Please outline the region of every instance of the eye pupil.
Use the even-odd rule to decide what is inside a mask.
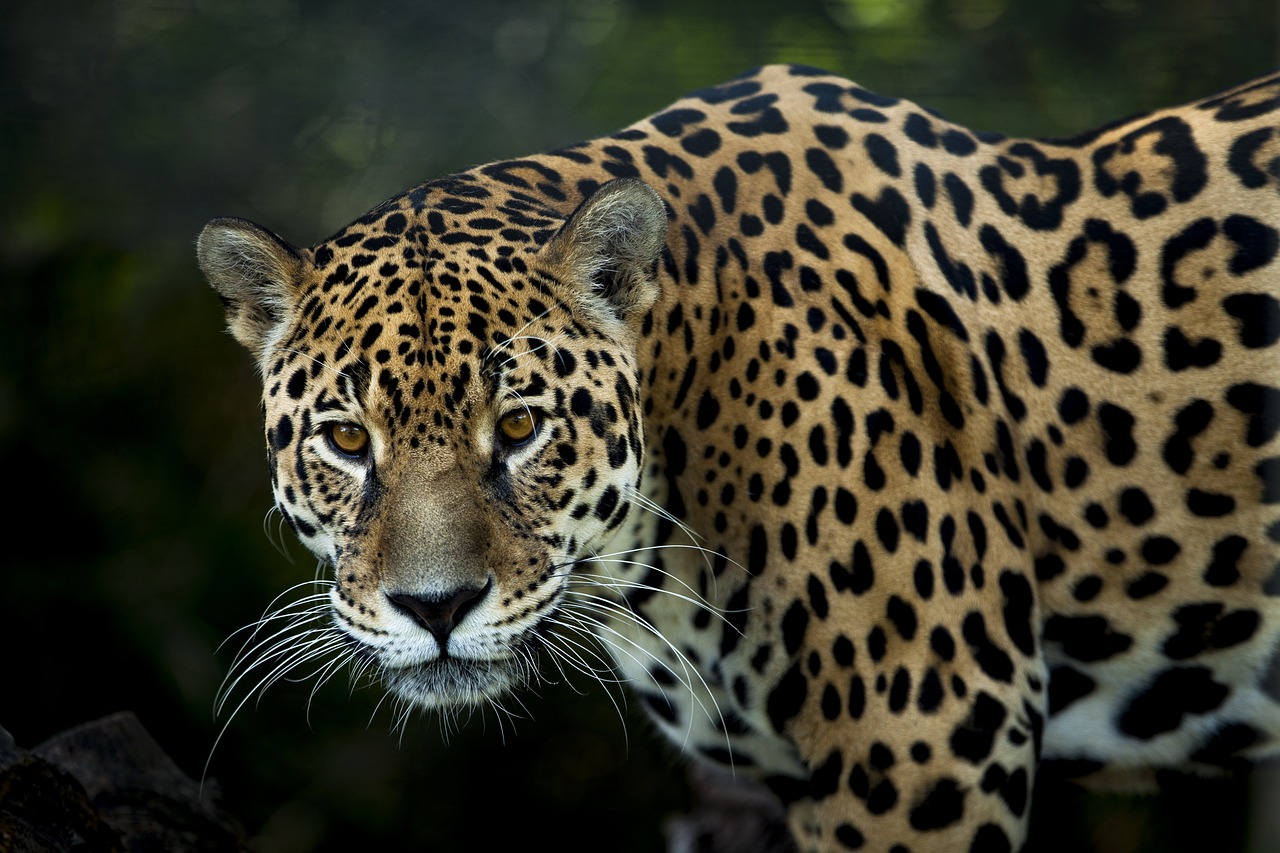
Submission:
[[[528,410],[523,409],[508,414],[502,417],[499,422],[499,429],[503,439],[506,443],[514,445],[522,443],[530,439],[535,433],[537,422],[533,413]]]
[[[337,423],[330,427],[329,436],[331,443],[339,452],[353,456],[359,456],[364,454],[368,445],[368,433],[364,428],[352,423],[343,422]]]

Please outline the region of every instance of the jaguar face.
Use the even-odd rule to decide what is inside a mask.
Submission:
[[[639,321],[653,300],[652,270],[664,228],[661,203],[643,183],[602,190],[565,224],[546,212],[520,240],[513,225],[486,251],[453,249],[447,236],[418,223],[432,217],[395,201],[310,250],[300,252],[248,223],[223,220],[202,238],[201,255],[211,280],[222,283],[233,332],[257,354],[264,377],[263,408],[275,503],[299,537],[334,574],[328,601],[348,654],[377,670],[399,697],[424,707],[470,705],[497,698],[536,673],[536,653],[556,626],[588,627],[594,618],[583,564],[625,519],[639,480],[644,451],[635,353]],[[598,231],[646,229],[643,257]],[[618,214],[643,225],[599,223]],[[505,212],[495,203],[489,211],[495,220]]]

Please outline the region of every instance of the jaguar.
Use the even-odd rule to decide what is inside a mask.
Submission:
[[[807,66],[769,66],[692,94],[616,133],[542,154],[486,164],[414,186],[306,250],[241,218],[213,219],[197,238],[198,265],[222,301],[229,331],[250,353],[262,377],[262,410],[275,507],[331,574],[321,605],[263,649],[296,662],[318,653],[376,676],[406,709],[490,708],[555,667],[626,680],[659,730],[693,760],[765,782],[782,803],[798,850],[1009,851],[1025,845],[1033,783],[1048,768],[1081,784],[1131,790],[1154,784],[1157,772],[1227,773],[1277,753],[1280,724],[1280,75],[1266,76],[1177,108],[1157,110],[1063,140],[1031,140],[969,130],[921,107]]]

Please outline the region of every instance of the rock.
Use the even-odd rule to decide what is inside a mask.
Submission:
[[[93,851],[128,853],[165,850],[215,853],[247,851],[246,837],[238,822],[216,803],[216,789],[208,782],[203,788],[179,769],[131,712],[122,712],[68,730],[30,750],[19,748],[7,731],[0,727],[0,848],[17,853],[53,853]]]

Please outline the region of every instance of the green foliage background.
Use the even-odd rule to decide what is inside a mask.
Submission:
[[[766,62],[805,62],[843,73],[875,91],[911,98],[973,128],[1039,136],[1067,135],[1124,115],[1201,96],[1277,65],[1280,13],[1275,0],[576,0],[346,3],[335,0],[11,0],[0,5],[0,461],[5,493],[0,568],[0,723],[27,747],[69,726],[118,710],[133,709],[187,772],[199,777],[225,719],[212,718],[213,697],[236,647],[218,644],[263,611],[278,592],[313,575],[313,561],[285,534],[284,556],[274,548],[255,382],[249,360],[221,330],[221,311],[194,266],[193,240],[204,221],[216,215],[244,215],[308,245],[412,182],[495,158],[520,155],[616,129],[693,90]],[[522,698],[528,714],[513,727],[488,715],[447,734],[432,717],[415,719],[400,733],[372,689],[351,690],[341,677],[311,697],[311,684],[279,684],[232,720],[207,766],[260,850],[277,852],[350,849],[505,849],[545,843],[565,849],[659,850],[661,818],[689,805],[681,764],[649,732],[636,708],[617,711],[598,685],[554,685]],[[1162,811],[1089,804],[1097,828],[1084,841],[1098,850],[1155,850],[1175,846]]]

